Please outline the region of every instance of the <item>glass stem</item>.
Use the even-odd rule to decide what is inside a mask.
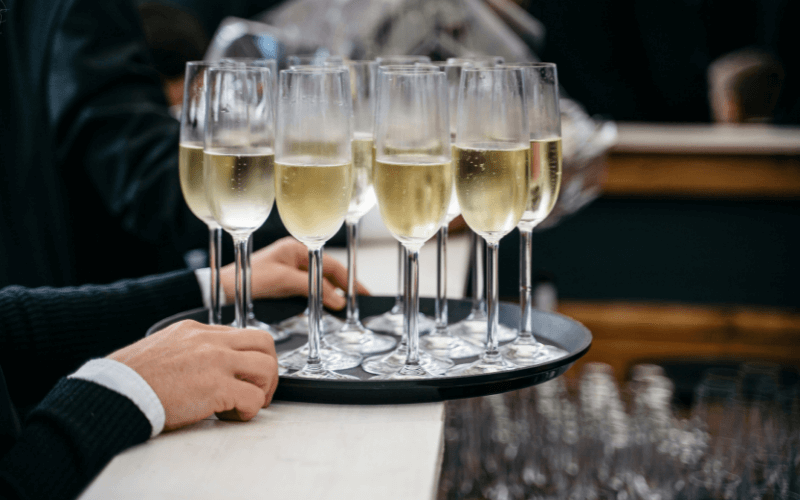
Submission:
[[[252,294],[252,264],[251,259],[253,251],[253,235],[251,234],[248,238],[247,250],[245,255],[246,263],[246,268],[248,272],[247,280],[248,284],[247,288],[245,288],[245,293],[247,309],[247,314],[246,318],[254,317]]]
[[[418,328],[419,310],[419,302],[418,298],[419,286],[419,254],[418,250],[407,250],[406,282],[408,287],[407,299],[405,305],[404,325],[408,340],[408,353],[406,362],[406,366],[415,366],[419,365],[419,332]]]
[[[488,242],[487,275],[487,279],[488,291],[487,295],[488,315],[486,350],[485,357],[499,357],[497,332],[499,324],[499,317],[498,312],[499,308],[498,297],[498,258],[499,242]]]
[[[356,326],[359,322],[359,316],[355,284],[356,278],[356,257],[357,235],[358,222],[350,222],[346,222],[347,238],[347,248],[348,270],[347,286],[346,309],[346,323],[351,326]]]
[[[398,279],[396,300],[391,312],[396,313],[402,311],[404,296],[405,298],[405,290],[404,281],[405,277],[404,272],[404,266],[406,258],[405,249],[401,243],[398,243]]]
[[[473,245],[472,264],[473,307],[471,313],[474,315],[482,315],[485,310],[484,291],[485,287],[484,284],[483,257],[484,253],[483,248],[483,239],[473,232],[471,235]]]
[[[238,328],[245,328],[247,315],[245,292],[249,285],[247,264],[246,255],[248,240],[247,236],[238,235],[234,237],[235,261],[235,278],[236,282],[235,289],[235,326]]]
[[[519,340],[532,340],[533,336],[532,327],[532,229],[524,229],[520,228],[520,302],[521,314]]]
[[[220,277],[221,262],[222,229],[219,227],[209,229],[209,265],[211,273],[210,286],[210,299],[209,324],[214,325],[222,324],[222,304],[220,300],[221,290]]]
[[[322,366],[320,356],[322,304],[321,305],[322,285],[322,248],[309,249],[309,315],[308,319],[309,331],[308,343],[309,349],[309,353],[306,370],[322,370]]]
[[[435,305],[435,318],[436,334],[445,334],[448,326],[447,282],[447,264],[446,259],[448,232],[448,227],[445,223],[439,230],[437,241],[437,295]]]

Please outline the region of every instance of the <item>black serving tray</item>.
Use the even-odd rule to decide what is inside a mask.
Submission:
[[[282,376],[273,399],[279,400],[334,404],[401,404],[431,402],[487,395],[515,390],[545,382],[562,374],[591,347],[592,335],[581,323],[559,314],[534,310],[533,322],[536,338],[541,342],[559,347],[567,351],[567,356],[543,364],[479,376],[447,377],[402,381],[380,381],[368,380],[373,376],[358,368],[340,372],[359,377],[359,381],[339,381],[304,379]],[[308,299],[292,298],[287,299],[255,301],[253,310],[260,321],[274,323],[303,312]],[[394,297],[360,296],[359,300],[360,316],[364,318],[388,311],[394,303]],[[152,326],[147,333],[149,335],[181,320],[190,319],[205,323],[209,317],[206,309],[194,309],[165,319]],[[518,327],[520,311],[516,304],[500,302],[499,322],[512,327]],[[449,300],[448,305],[451,324],[469,315],[471,302],[464,300]],[[294,349],[306,342],[306,335],[295,335],[276,345],[278,353]],[[434,299],[421,298],[420,312],[433,316]],[[223,308],[223,323],[233,322],[233,306]],[[467,358],[455,361],[460,364],[471,362],[478,358]],[[344,317],[344,312],[335,312],[335,316]]]

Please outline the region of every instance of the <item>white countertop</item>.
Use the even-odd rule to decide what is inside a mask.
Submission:
[[[225,498],[285,500],[422,500],[435,498],[443,450],[443,429],[444,407],[443,403],[390,406],[344,406],[281,402],[274,402],[269,408],[262,410],[250,423],[224,422],[212,417],[187,428],[163,434],[116,457],[82,495],[81,500],[127,500],[156,499],[217,500]]]

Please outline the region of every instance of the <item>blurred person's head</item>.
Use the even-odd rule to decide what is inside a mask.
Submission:
[[[209,38],[199,20],[191,14],[178,8],[156,2],[144,2],[138,6],[146,39],[155,68],[161,74],[167,99],[171,106],[180,105],[182,101],[185,63],[194,60],[201,60],[210,42]]]

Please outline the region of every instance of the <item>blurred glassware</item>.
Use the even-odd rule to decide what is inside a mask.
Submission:
[[[727,474],[717,477],[709,478],[699,473],[696,473],[689,476],[687,488],[686,500],[737,500],[743,497],[742,493],[742,480],[740,476],[733,474]]]

